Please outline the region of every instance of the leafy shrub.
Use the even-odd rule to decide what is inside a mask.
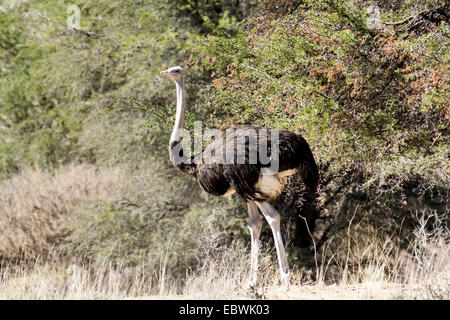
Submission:
[[[184,65],[188,92],[187,127],[191,129],[194,119],[204,119],[206,126],[224,128],[233,124],[250,123],[294,131],[302,134],[310,144],[320,168],[321,180],[317,202],[303,198],[301,182],[294,176],[277,205],[285,217],[284,226],[292,259],[309,268],[315,263],[308,248],[299,250],[294,246],[311,246],[327,260],[334,256],[335,267],[362,264],[361,260],[346,258],[358,250],[356,244],[367,243],[368,252],[376,247],[371,240],[383,230],[382,242],[386,239],[403,248],[416,224],[413,213],[443,212],[448,205],[448,117],[448,22],[418,17],[414,23],[384,24],[376,31],[367,27],[366,2],[356,0],[340,1],[231,1],[209,2],[193,0],[161,1],[88,1],[79,4],[82,16],[80,31],[65,27],[67,2],[30,1],[13,10],[0,11],[0,173],[4,190],[1,225],[5,245],[0,250],[3,257],[37,256],[53,245],[64,245],[64,253],[97,263],[138,265],[141,259],[148,261],[150,270],[164,270],[178,276],[187,268],[204,264],[211,256],[215,262],[222,251],[239,246],[241,238],[247,239],[243,202],[205,199],[195,181],[176,172],[168,161],[167,142],[175,110],[174,84],[160,79],[159,70],[172,65]],[[408,1],[375,1],[382,9],[381,21],[398,21],[444,4],[436,1]],[[93,180],[78,181],[78,176],[64,171],[68,163],[88,163],[100,169],[79,169],[81,178],[89,171]],[[263,240],[272,239],[267,225],[262,234]],[[28,176],[36,176],[38,182],[28,185]],[[24,188],[22,193],[12,194],[10,188]],[[299,215],[307,219],[309,231]]]
[[[165,188],[165,176],[147,179],[153,180],[145,187],[145,197],[139,196],[139,192],[124,193],[120,201],[87,201],[79,204],[70,219],[68,225],[73,232],[66,240],[65,251],[70,256],[76,256],[100,267],[106,262],[124,266],[145,266],[146,270],[156,272],[163,267],[166,274],[183,279],[187,268],[196,270],[198,265],[209,261],[229,248],[231,238],[240,241],[247,232],[241,216],[242,211],[236,210],[237,203],[214,199],[204,203],[195,204],[199,198],[192,193],[192,185],[184,184],[185,191],[180,193],[180,185],[176,192],[168,192]],[[132,190],[136,191],[141,185],[134,179]]]

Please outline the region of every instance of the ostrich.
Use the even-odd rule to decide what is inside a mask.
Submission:
[[[319,174],[313,155],[305,139],[297,134],[287,131],[254,126],[236,126],[207,146],[204,151],[192,157],[186,156],[183,152],[180,133],[184,126],[185,99],[184,80],[182,68],[176,65],[160,73],[169,76],[176,84],[177,100],[175,122],[169,144],[169,152],[170,160],[177,169],[194,177],[205,191],[213,195],[224,197],[230,196],[235,193],[239,194],[247,203],[249,218],[249,228],[251,236],[251,279],[249,285],[253,288],[257,283],[259,241],[262,225],[262,220],[259,214],[259,210],[270,225],[274,239],[281,278],[282,288],[288,288],[290,272],[280,231],[280,214],[271,204],[281,193],[287,177],[299,171],[309,195],[313,195],[317,189]],[[253,154],[260,155],[268,151],[270,160],[276,159],[277,166],[269,165],[257,157],[252,157],[254,161],[250,161]],[[227,156],[231,149],[233,161],[218,161],[223,159],[223,151]],[[248,132],[256,133],[257,139],[252,139]],[[244,162],[238,160],[239,156],[243,156]]]

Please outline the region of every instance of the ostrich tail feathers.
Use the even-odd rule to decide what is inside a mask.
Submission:
[[[316,193],[319,182],[319,171],[313,156],[309,149],[308,155],[305,157],[305,161],[301,163],[299,167],[299,171],[307,190],[308,195],[312,195]]]

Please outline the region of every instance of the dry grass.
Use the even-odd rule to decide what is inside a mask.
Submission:
[[[80,199],[102,199],[117,200],[121,195],[118,186],[126,184],[119,169],[71,165],[52,174],[29,169],[0,184],[0,259],[0,299],[346,299],[450,299],[450,254],[449,233],[445,213],[430,212],[416,215],[417,225],[412,235],[409,248],[401,250],[395,237],[383,234],[369,225],[350,222],[341,239],[331,240],[316,255],[316,280],[312,280],[305,272],[293,269],[291,281],[292,285],[288,292],[280,292],[278,269],[272,248],[266,246],[261,255],[260,264],[260,287],[250,290],[246,288],[249,272],[249,248],[237,242],[230,245],[224,240],[223,231],[219,234],[207,218],[200,226],[205,238],[200,238],[202,245],[197,251],[200,258],[196,269],[187,268],[184,278],[172,273],[168,265],[169,248],[164,249],[158,261],[150,266],[146,256],[134,267],[103,261],[94,265],[74,259],[70,261],[55,260],[58,256],[56,248],[52,249],[65,235],[64,220]],[[338,275],[331,285],[327,276],[331,270]],[[35,258],[19,263],[12,258],[29,257]]]
[[[267,251],[262,254],[260,273],[260,286],[256,289],[247,289],[249,261],[249,251],[241,246],[234,246],[221,255],[217,255],[202,263],[202,268],[196,271],[188,270],[185,281],[181,282],[168,273],[163,260],[158,270],[146,271],[144,264],[138,268],[114,267],[107,263],[100,267],[74,263],[66,265],[60,264],[53,265],[37,262],[30,267],[4,266],[0,269],[0,299],[435,299],[446,300],[450,299],[450,276],[449,243],[442,242],[442,247],[435,246],[420,252],[421,257],[411,256],[406,258],[401,272],[396,278],[404,280],[394,281],[394,275],[386,274],[386,269],[381,265],[372,265],[359,269],[360,274],[353,274],[345,280],[328,285],[321,281],[305,281],[305,276],[301,271],[293,270],[290,290],[286,292],[279,289],[279,277],[276,262]],[[433,259],[428,269],[423,269],[416,259]]]
[[[31,269],[6,267],[2,267],[0,282],[0,299],[449,299],[450,278],[448,264],[445,270],[435,274],[431,274],[425,279],[417,279],[412,273],[409,282],[400,283],[377,280],[349,283],[339,283],[328,285],[321,283],[300,283],[302,273],[293,271],[292,284],[289,291],[280,291],[276,265],[261,273],[263,277],[262,286],[256,290],[248,290],[245,285],[247,280],[248,256],[243,256],[232,264],[213,261],[200,272],[188,275],[186,282],[182,284],[172,279],[167,275],[160,277],[158,281],[153,281],[154,277],[148,276],[143,273],[130,272],[128,268],[114,268],[109,265],[105,265],[102,272],[92,273],[89,266],[83,267],[73,264],[67,267],[36,263]]]
[[[98,168],[82,165],[69,165],[53,174],[33,169],[27,169],[10,179],[0,182],[0,254],[4,259],[33,258],[43,254],[51,247],[59,242],[66,234],[64,218],[75,204],[81,199],[115,199],[117,195],[117,186],[120,181],[120,170],[115,168]]]
[[[152,284],[144,274],[136,275],[131,278],[128,270],[124,269],[115,269],[108,265],[105,266],[102,272],[96,274],[92,274],[90,269],[73,264],[66,267],[39,263],[34,265],[31,269],[24,268],[20,269],[13,267],[5,267],[2,271],[2,279],[0,282],[0,299],[104,299],[124,299],[130,296],[134,296],[149,295],[154,293],[154,288]],[[132,286],[129,285],[132,280]]]

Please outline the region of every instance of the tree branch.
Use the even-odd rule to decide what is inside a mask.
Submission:
[[[394,22],[382,22],[386,25],[391,25],[395,26],[400,25],[407,23],[411,21],[416,21],[419,19],[421,19],[436,23],[444,20],[449,23],[449,17],[448,13],[450,5],[446,3],[446,5],[440,7],[436,7],[431,9],[424,10],[415,15],[408,17],[400,21]]]

